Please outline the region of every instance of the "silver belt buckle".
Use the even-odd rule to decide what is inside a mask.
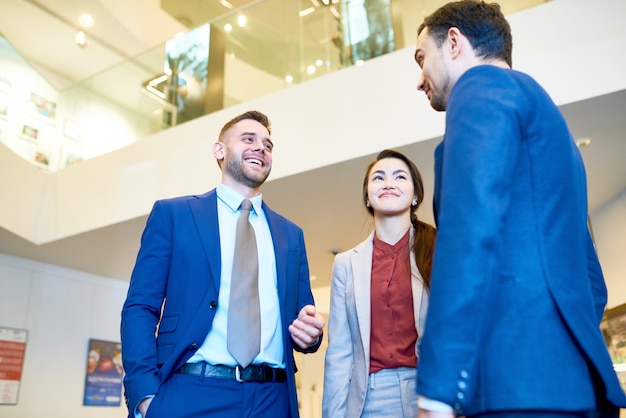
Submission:
[[[239,365],[238,364],[235,368],[235,378],[237,382],[244,382],[241,378],[241,369]]]

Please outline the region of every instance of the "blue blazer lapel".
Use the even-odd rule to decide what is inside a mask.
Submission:
[[[281,224],[282,222],[281,217],[273,211],[263,202],[263,207],[268,223],[274,247],[276,268],[278,293],[279,301],[284,302],[286,297],[286,281],[288,256],[289,252],[287,229]]]
[[[221,255],[219,231],[219,226],[217,210],[217,196],[215,189],[188,202],[191,210],[195,224],[203,246],[204,251],[216,289],[220,288],[221,268]]]

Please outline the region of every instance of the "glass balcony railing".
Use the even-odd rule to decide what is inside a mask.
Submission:
[[[289,87],[363,62],[371,58],[412,45],[416,38],[416,29],[423,17],[445,2],[438,0],[265,0],[256,1],[194,27],[180,38],[156,47],[67,89],[55,91],[19,55],[4,38],[0,38],[0,63],[10,62],[14,70],[4,65],[0,66],[0,141],[27,160],[46,171],[55,171],[77,162],[109,152],[191,119]],[[501,0],[505,14],[540,4],[546,0]],[[16,92],[16,88],[24,85],[39,86],[42,91]],[[194,44],[192,33],[204,33],[205,28],[210,38],[199,36]],[[27,109],[27,118],[10,109]],[[180,50],[187,41],[190,49]],[[16,76],[23,79],[15,83]]]

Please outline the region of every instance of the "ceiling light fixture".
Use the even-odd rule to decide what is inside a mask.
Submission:
[[[94,21],[91,15],[87,13],[83,13],[79,18],[78,20],[79,24],[82,28],[88,28],[93,26],[94,25]]]
[[[235,8],[231,3],[225,0],[219,0],[219,3],[223,6],[231,10]]]
[[[311,14],[316,10],[315,7],[310,7],[306,9],[300,11],[299,14],[300,17],[304,17]]]
[[[74,41],[80,48],[84,48],[86,46],[87,42],[86,36],[84,32],[81,30],[77,32],[75,36]]]
[[[150,93],[160,99],[164,101],[166,100],[166,96],[164,92],[169,76],[166,74],[161,74],[143,83],[144,88]]]

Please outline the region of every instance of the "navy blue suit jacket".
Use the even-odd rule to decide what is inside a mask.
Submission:
[[[121,325],[122,353],[126,375],[124,381],[126,398],[131,412],[145,396],[157,393],[162,383],[191,357],[203,342],[209,331],[216,312],[220,285],[221,259],[216,192],[213,190],[201,196],[189,196],[157,201],[148,218],[126,300],[123,308]],[[278,293],[284,339],[284,346],[291,416],[298,417],[293,350],[303,351],[293,343],[288,328],[302,307],[313,302],[303,232],[299,227],[267,207],[264,202],[263,206],[275,247]],[[317,351],[319,343],[306,351]]]
[[[438,229],[432,276],[431,300],[419,357],[418,392],[423,396],[452,405],[459,415],[502,410],[581,410],[595,408],[594,390],[598,392],[600,402],[626,406],[626,399],[617,379],[599,327],[606,301],[606,286],[588,228],[586,177],[582,159],[564,119],[545,91],[526,74],[490,66],[480,66],[468,70],[456,83],[449,98],[444,139],[435,151],[435,213]]]

